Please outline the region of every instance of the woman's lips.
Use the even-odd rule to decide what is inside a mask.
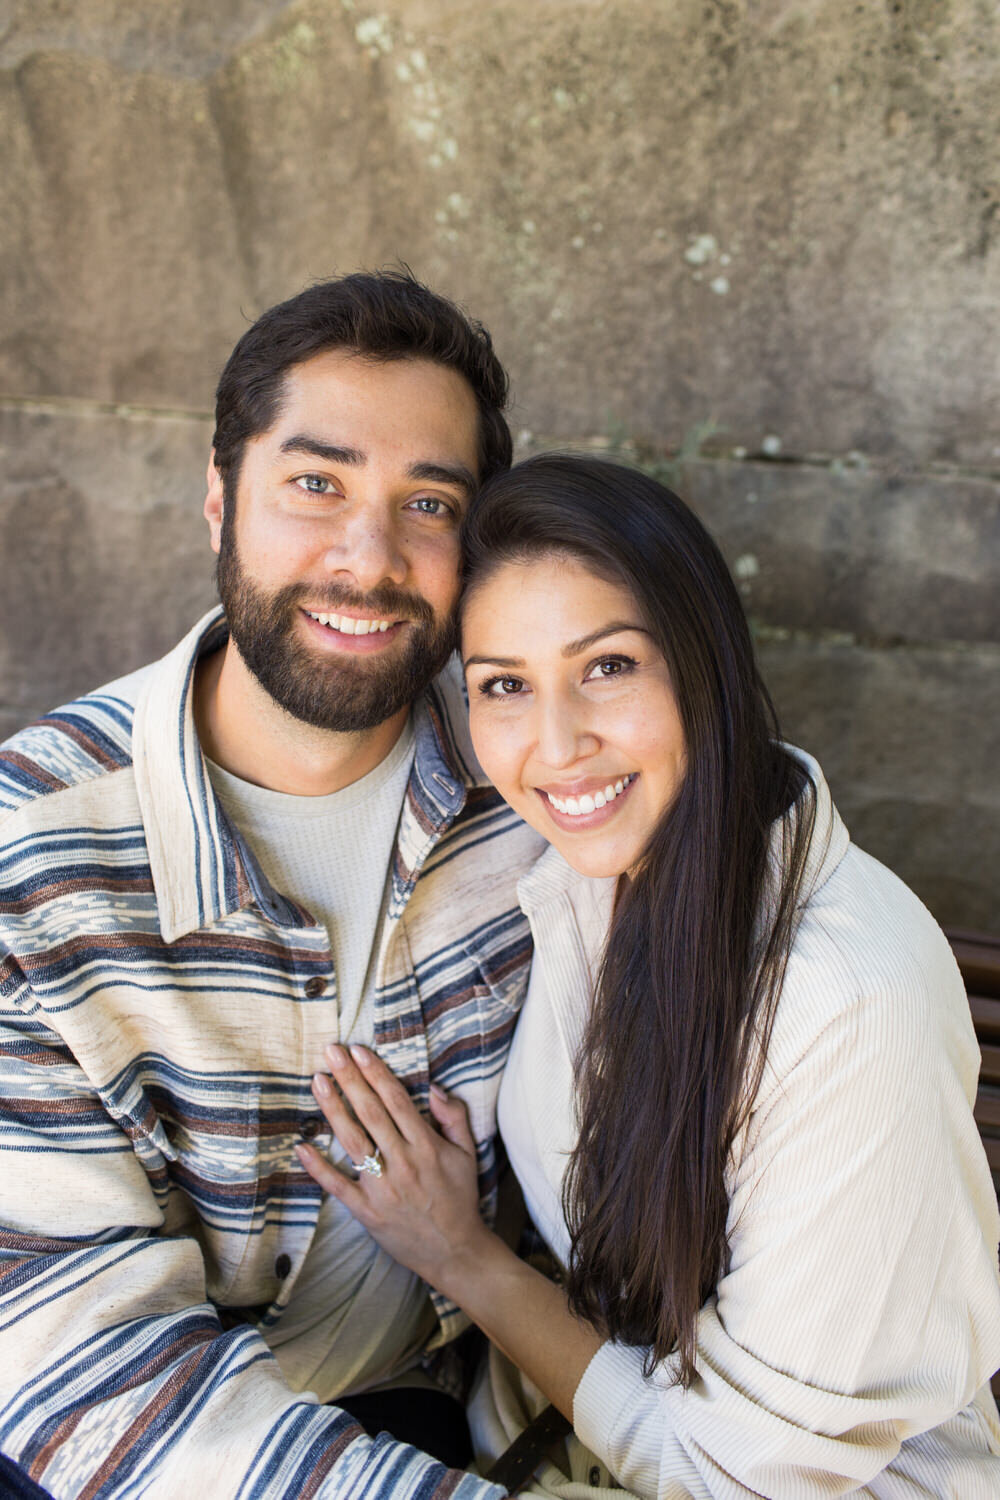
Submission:
[[[540,788],[534,788],[549,814],[559,827],[571,830],[584,830],[598,826],[614,815],[636,781],[638,774],[633,772],[602,784],[598,783],[591,789],[581,793],[563,795]]]

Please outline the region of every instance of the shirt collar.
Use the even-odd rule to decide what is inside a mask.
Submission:
[[[207,613],[166,657],[154,665],[136,706],[133,734],[134,771],[163,940],[170,943],[255,901],[275,922],[296,924],[303,919],[300,910],[271,888],[248,847],[230,823],[211,786],[194,722],[193,689],[197,661],[224,644],[229,630],[220,607]],[[414,707],[415,755],[403,807],[393,871],[390,913],[394,916],[404,906],[427,855],[463,807],[470,789],[487,784],[470,745],[461,672],[454,657]]]

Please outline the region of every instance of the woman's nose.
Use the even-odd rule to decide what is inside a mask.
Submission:
[[[537,753],[543,762],[554,769],[565,769],[595,753],[600,745],[600,739],[589,724],[585,713],[568,698],[560,698],[539,705],[537,727]]]

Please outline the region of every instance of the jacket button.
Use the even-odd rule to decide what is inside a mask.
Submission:
[[[291,1260],[288,1254],[282,1252],[276,1259],[274,1267],[275,1273],[280,1280],[284,1280],[288,1275],[291,1269]]]
[[[304,1140],[312,1140],[321,1132],[324,1122],[320,1116],[313,1116],[306,1119],[301,1126],[301,1135]]]
[[[595,1488],[600,1486],[601,1482],[601,1474],[600,1469],[597,1465],[593,1465],[590,1469],[588,1479],[590,1486]]]
[[[306,982],[304,988],[304,993],[307,998],[314,999],[323,994],[326,988],[326,981],[320,976],[312,976]]]

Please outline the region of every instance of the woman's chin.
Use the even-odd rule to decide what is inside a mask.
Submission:
[[[526,820],[558,851],[574,871],[589,878],[600,879],[615,877],[625,874],[634,866],[642,851],[639,847],[625,849],[619,846],[618,841],[589,837],[582,832],[578,834],[553,827],[551,819],[536,816]]]

